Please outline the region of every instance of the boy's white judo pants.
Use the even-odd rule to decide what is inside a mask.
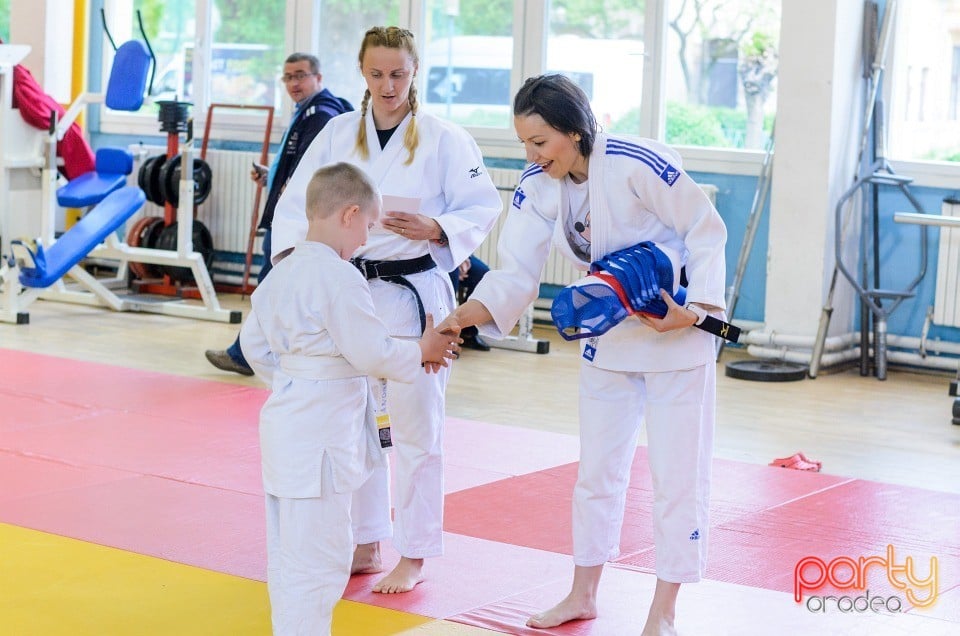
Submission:
[[[443,424],[445,416],[444,393],[450,370],[448,366],[437,373],[420,373],[412,384],[388,381],[387,408],[391,421],[393,448],[387,456],[394,467],[393,522],[391,526],[390,470],[387,464],[375,470],[372,475],[356,492],[353,499],[354,538],[357,544],[368,544],[393,537],[393,546],[401,556],[415,559],[441,556],[443,552],[442,528],[444,493],[443,470]]]
[[[353,541],[350,516],[351,493],[335,494],[328,462],[324,462],[320,498],[289,499],[266,494],[267,578],[274,636],[329,636],[334,606],[341,598],[349,579],[353,553]]]
[[[711,460],[715,417],[715,365],[711,363],[688,370],[667,372],[611,372],[582,363],[580,378],[580,433],[581,451],[578,477],[573,496],[573,529],[574,563],[579,566],[597,566],[618,556],[620,537],[631,468],[642,418],[646,420],[649,464],[654,494],[653,515],[657,578],[668,582],[679,583],[698,581],[704,575],[706,557]]]

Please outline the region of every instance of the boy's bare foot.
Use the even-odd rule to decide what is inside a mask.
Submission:
[[[570,595],[552,608],[529,618],[526,625],[535,628],[551,628],[575,620],[587,620],[596,618],[597,612],[595,601],[574,598]]]
[[[372,592],[389,594],[409,592],[419,583],[423,580],[423,559],[414,559],[402,557],[394,569],[373,586]]]
[[[382,572],[383,568],[381,558],[379,542],[365,544],[360,544],[356,546],[351,567],[351,575],[360,574],[372,574]]]

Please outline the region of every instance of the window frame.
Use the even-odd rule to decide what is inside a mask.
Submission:
[[[211,140],[259,143],[264,139],[265,111],[240,112],[242,111],[216,110],[215,122],[210,131]],[[316,25],[318,11],[312,10],[313,0],[286,0],[284,39],[289,50],[301,50],[312,37],[310,29]],[[158,120],[138,114],[120,112],[99,108],[99,133],[140,136],[161,136]],[[196,31],[193,64],[193,72],[196,77],[208,78],[211,61],[211,25],[213,0],[195,0]],[[208,112],[208,81],[197,81],[194,85],[192,114],[194,137],[198,143],[202,139]],[[285,91],[281,91],[281,107],[275,111],[271,131],[271,142],[278,143],[290,119],[293,105]],[[100,55],[91,55],[91,60],[99,60],[99,73],[104,87],[110,70],[106,55],[109,45],[100,25],[96,32],[100,35],[103,43]],[[125,2],[125,0],[104,0],[105,4]],[[106,15],[112,14],[108,5]]]
[[[645,10],[643,100],[640,116],[639,135],[662,140],[665,133],[664,58],[662,54],[668,35],[666,0],[648,0]],[[513,70],[510,82],[511,94],[515,94],[524,78],[540,73],[545,66],[548,27],[548,0],[516,0],[513,4]],[[758,175],[764,154],[762,150],[729,149],[676,145],[688,170],[725,174]],[[318,0],[286,0],[285,39],[289,50],[323,50]],[[892,165],[915,178],[915,185],[952,188],[960,177],[960,165],[948,162],[893,159]],[[524,153],[512,129],[468,127],[486,157],[524,160]],[[219,113],[210,137],[219,141],[260,142],[263,134],[262,124],[250,115]],[[103,110],[100,115],[100,133],[160,136],[156,120]],[[399,24],[411,26],[415,32],[423,32],[427,17],[426,0],[400,0],[399,5]],[[272,139],[276,144],[289,121],[292,105],[284,92],[281,109],[275,113]],[[196,0],[198,31],[209,28],[212,0]],[[204,51],[197,61],[205,74],[209,64],[209,36],[198,36],[196,49]],[[196,132],[205,124],[206,108],[193,110]],[[889,102],[893,82],[886,81],[883,90]],[[202,104],[206,87],[198,86],[197,103]],[[93,65],[102,64],[102,55],[97,56],[94,43]],[[426,78],[420,75],[418,89],[424,90]],[[890,54],[896,55],[896,44],[894,40]],[[791,25],[785,24],[782,29],[790,29]]]

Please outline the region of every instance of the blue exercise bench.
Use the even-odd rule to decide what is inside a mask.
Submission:
[[[122,148],[97,149],[95,170],[76,178],[57,190],[57,201],[62,207],[81,208],[94,207],[49,247],[38,245],[35,253],[31,252],[35,265],[23,269],[18,278],[24,287],[45,288],[53,284],[141,208],[145,201],[145,194],[138,188],[125,185],[133,167],[133,154]],[[146,45],[142,41],[132,40],[117,47],[105,96],[105,105],[114,110],[137,111],[143,104],[152,58]]]
[[[64,187],[56,189],[56,202],[63,207],[88,208],[87,214],[56,240],[53,235],[55,204],[48,198],[44,198],[42,234],[35,249],[16,240],[18,256],[0,264],[0,322],[29,324],[28,306],[37,299],[101,305],[117,311],[147,312],[239,324],[242,313],[221,308],[202,254],[192,251],[185,255],[177,251],[130,246],[122,241],[109,240],[145,203],[146,195],[140,188],[126,185],[133,168],[133,155],[125,149],[105,148],[97,151],[94,171],[73,180]],[[105,12],[101,10],[105,34],[116,52],[102,102],[113,110],[136,111],[142,107],[147,93],[148,77],[155,69],[155,60],[146,37],[139,10],[137,16],[144,41],[133,40],[116,47],[107,27]],[[177,298],[161,302],[117,294],[113,289],[126,284],[128,261],[191,269],[194,275],[203,305]],[[101,280],[76,265],[92,252],[98,258],[119,261],[117,278]],[[84,94],[68,110],[47,139],[48,146],[55,145],[86,103],[102,100],[100,96]],[[45,192],[53,192],[58,172],[54,161],[44,167]],[[61,282],[65,275],[75,280],[69,289]],[[47,157],[55,155],[48,147]],[[17,272],[7,278],[7,271]]]
[[[119,228],[142,207],[146,199],[142,190],[132,186],[124,186],[107,195],[87,214],[46,250],[42,245],[37,245],[36,252],[30,252],[34,262],[34,267],[25,267],[20,271],[19,280],[24,287],[47,288],[62,277],[87,254],[99,245],[113,232]],[[13,241],[27,248],[21,241]]]

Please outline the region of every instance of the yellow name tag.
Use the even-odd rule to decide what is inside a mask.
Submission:
[[[381,448],[386,449],[392,447],[392,443],[389,414],[384,413],[376,415],[376,420]]]

